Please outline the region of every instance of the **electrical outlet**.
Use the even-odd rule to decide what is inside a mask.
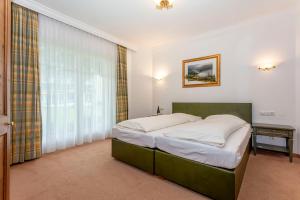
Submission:
[[[275,112],[273,111],[261,111],[260,114],[262,116],[275,116]]]

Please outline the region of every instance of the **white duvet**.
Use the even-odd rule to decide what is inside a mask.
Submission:
[[[198,122],[188,126],[172,127],[171,129],[167,129],[163,134],[164,136],[169,137],[197,142],[219,147],[223,147],[225,144],[227,139],[231,134],[239,129],[244,126],[247,122],[235,116],[231,115],[214,115],[208,117],[204,120]]]
[[[124,128],[126,128],[138,131],[148,132],[158,130],[169,127],[190,122],[201,120],[201,117],[196,116],[182,113],[176,113],[174,114],[166,115],[162,115],[149,117],[133,119],[121,122],[117,124],[117,127]]]

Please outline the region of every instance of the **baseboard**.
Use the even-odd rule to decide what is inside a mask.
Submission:
[[[300,158],[300,154],[295,154],[294,152],[293,156],[296,157]]]

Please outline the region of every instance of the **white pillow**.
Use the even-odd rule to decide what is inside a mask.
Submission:
[[[220,115],[211,115],[205,118],[205,120],[236,120],[237,124],[239,122],[244,124],[247,123],[247,122],[240,118],[234,115],[226,114],[222,114]]]
[[[190,122],[194,122],[200,120],[202,120],[202,118],[198,116],[188,114],[184,113],[173,113],[175,114],[171,114],[173,115],[180,118],[188,120]]]
[[[191,122],[196,120],[200,120],[202,118],[194,116],[181,113],[175,113],[177,114],[164,115],[152,116],[150,117],[133,119],[121,122],[116,126],[123,128],[128,128],[134,130],[140,131],[147,132],[153,131],[169,127],[174,126],[185,123]]]

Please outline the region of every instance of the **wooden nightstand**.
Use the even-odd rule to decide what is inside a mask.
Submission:
[[[290,163],[291,162],[293,161],[293,133],[295,129],[293,127],[285,125],[262,124],[260,123],[254,123],[252,124],[253,130],[252,135],[253,139],[253,143],[254,155],[256,155],[256,149],[258,148],[275,151],[287,153],[289,156]],[[285,138],[286,140],[286,147],[277,146],[273,145],[258,143],[257,144],[256,137],[258,135],[273,137]]]

